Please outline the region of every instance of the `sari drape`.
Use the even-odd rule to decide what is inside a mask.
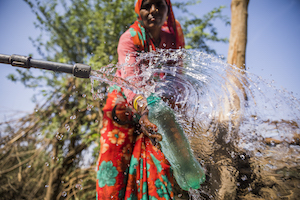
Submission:
[[[113,109],[118,115],[130,120],[133,118],[132,113],[128,112],[127,102],[121,88],[117,87],[111,87],[103,110],[103,126],[101,130],[100,147],[99,157],[97,163],[97,176],[96,191],[98,200],[111,199],[143,199],[164,200],[173,199],[174,195],[172,190],[173,184],[173,180],[172,171],[169,163],[164,156],[160,149],[156,148],[148,137],[146,136],[131,123],[129,124],[121,125],[114,120]],[[138,0],[135,8],[138,18],[131,26],[129,30],[131,34],[132,41],[139,51],[143,52],[147,52],[151,49],[156,50],[155,46],[149,37],[141,22],[139,12],[143,0]],[[167,20],[161,30],[166,30],[175,35],[175,48],[184,48],[184,40],[182,31],[179,22],[175,20],[170,0],[165,0],[169,8],[169,12]]]

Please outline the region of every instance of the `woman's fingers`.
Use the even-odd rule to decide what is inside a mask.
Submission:
[[[139,122],[141,126],[141,129],[148,137],[157,139],[159,141],[163,140],[162,139],[162,138],[161,134],[157,133],[157,126],[149,121],[148,117],[146,114],[142,116]]]
[[[152,132],[157,132],[158,130],[157,131],[157,126],[149,121],[148,116],[148,114],[146,113],[142,115],[139,122],[140,124],[146,127],[146,129]]]
[[[157,133],[154,133],[146,129],[145,126],[141,125],[141,129],[145,135],[146,135],[150,138],[156,139],[157,141],[161,141],[162,139],[162,138],[161,134]]]
[[[152,136],[159,141],[162,141],[162,135],[160,133],[156,133]]]

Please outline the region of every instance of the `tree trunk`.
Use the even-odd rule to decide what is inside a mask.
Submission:
[[[232,0],[231,5],[231,30],[229,43],[228,58],[228,63],[232,65],[236,65],[237,68],[241,69],[241,71],[237,71],[230,75],[230,80],[234,86],[238,87],[236,89],[240,90],[243,94],[243,100],[247,100],[247,96],[245,91],[245,87],[247,83],[244,76],[239,76],[244,74],[244,70],[246,69],[245,64],[246,49],[247,39],[247,25],[248,13],[247,9],[248,9],[249,0]],[[234,92],[232,98],[233,96],[234,105],[236,109],[240,109],[240,105],[241,101],[239,97],[235,97],[238,95]]]
[[[228,63],[234,65],[241,69],[245,69],[245,58],[247,39],[247,22],[248,14],[247,7],[248,9],[249,0],[232,0],[231,5],[231,29],[229,45],[228,58]]]
[[[231,30],[229,42],[228,59],[228,63],[232,65],[237,65],[237,71],[236,68],[231,68],[234,70],[229,70],[227,80],[227,84],[228,94],[226,99],[224,99],[224,107],[225,109],[223,115],[221,113],[221,120],[229,120],[238,126],[239,120],[244,104],[247,99],[245,88],[247,84],[246,80],[243,75],[245,67],[245,58],[247,38],[247,22],[248,14],[247,10],[249,2],[249,0],[232,0],[231,5]],[[231,116],[227,115],[232,112]]]

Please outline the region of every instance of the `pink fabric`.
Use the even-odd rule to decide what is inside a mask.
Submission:
[[[136,58],[135,54],[129,54],[130,56],[129,55],[126,61],[127,54],[133,52],[137,52],[138,50],[137,48],[132,41],[130,32],[128,30],[120,37],[118,47],[118,61],[122,68],[116,72],[116,76],[126,79],[126,77],[132,76],[136,74],[141,74],[139,66],[136,62]],[[160,44],[158,48],[163,49],[175,49],[175,43],[174,45],[175,38],[173,34],[172,34],[167,30],[162,30],[161,33],[161,40]],[[136,94],[130,90],[126,89],[125,88],[124,93],[127,98],[127,103],[132,103],[132,99]]]

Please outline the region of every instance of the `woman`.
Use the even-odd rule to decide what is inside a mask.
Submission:
[[[103,110],[104,115],[103,120],[103,128],[101,129],[100,150],[97,169],[97,199],[173,199],[173,194],[172,190],[173,182],[172,173],[170,169],[170,165],[160,150],[155,145],[155,139],[161,140],[161,136],[156,133],[157,127],[148,120],[147,102],[145,97],[128,90],[124,90],[117,87],[111,87],[108,96],[106,104]],[[136,62],[136,54],[130,54],[129,58],[125,56],[132,52],[147,52],[154,51],[158,48],[169,49],[177,49],[185,46],[182,31],[179,23],[175,20],[170,0],[138,0],[135,7],[135,11],[138,17],[137,21],[121,36],[118,47],[119,63],[124,66],[115,75],[125,78],[141,72],[139,66]],[[138,129],[133,123],[133,113],[137,113],[141,116],[138,122]],[[130,106],[134,107],[134,112],[127,112]]]

